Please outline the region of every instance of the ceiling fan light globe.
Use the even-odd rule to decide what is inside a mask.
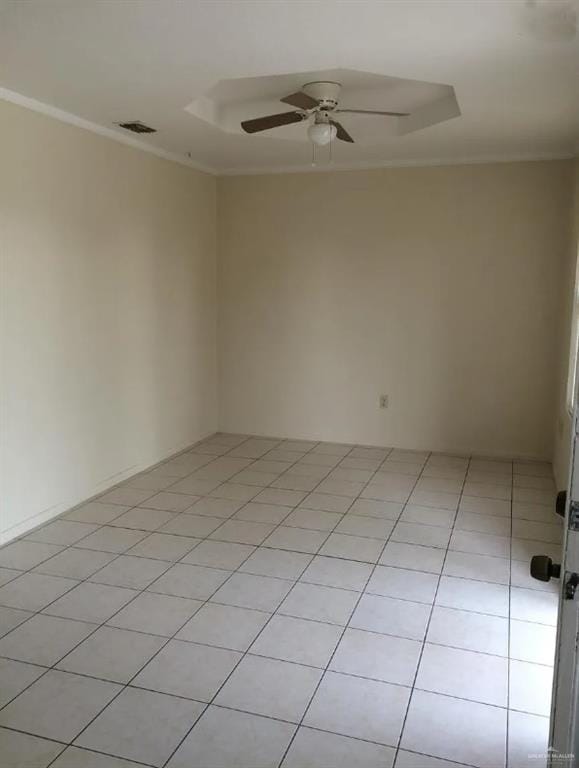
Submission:
[[[314,123],[308,127],[308,136],[311,141],[318,146],[324,146],[331,142],[336,136],[337,130],[335,126],[329,123]]]

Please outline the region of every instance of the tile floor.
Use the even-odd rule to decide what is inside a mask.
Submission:
[[[557,554],[562,530],[553,512],[554,492],[550,465],[459,457],[414,451],[218,434],[0,549],[0,763],[3,768],[120,768],[139,765],[173,768],[349,767],[414,768],[543,766],[545,761],[527,756],[545,752],[557,606],[556,586],[531,580],[528,559],[535,553]]]

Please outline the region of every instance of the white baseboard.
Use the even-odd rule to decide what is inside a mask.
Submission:
[[[75,497],[41,511],[34,515],[4,531],[0,531],[0,546],[10,542],[29,533],[54,518],[92,500],[133,476],[141,472],[152,469],[162,463],[190,449],[199,442],[214,434],[216,430],[211,430],[194,441],[172,449],[162,456],[148,459],[124,469],[113,475],[103,479],[97,483],[80,496]]]

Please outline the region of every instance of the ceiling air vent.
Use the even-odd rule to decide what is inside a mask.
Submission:
[[[128,122],[117,123],[120,127],[132,132],[140,134],[151,133],[157,132],[155,131],[157,130],[146,125],[139,121],[132,121]]]

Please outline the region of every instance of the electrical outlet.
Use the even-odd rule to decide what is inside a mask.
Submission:
[[[389,402],[389,398],[387,394],[381,394],[379,398],[379,408],[384,409],[388,408]]]

